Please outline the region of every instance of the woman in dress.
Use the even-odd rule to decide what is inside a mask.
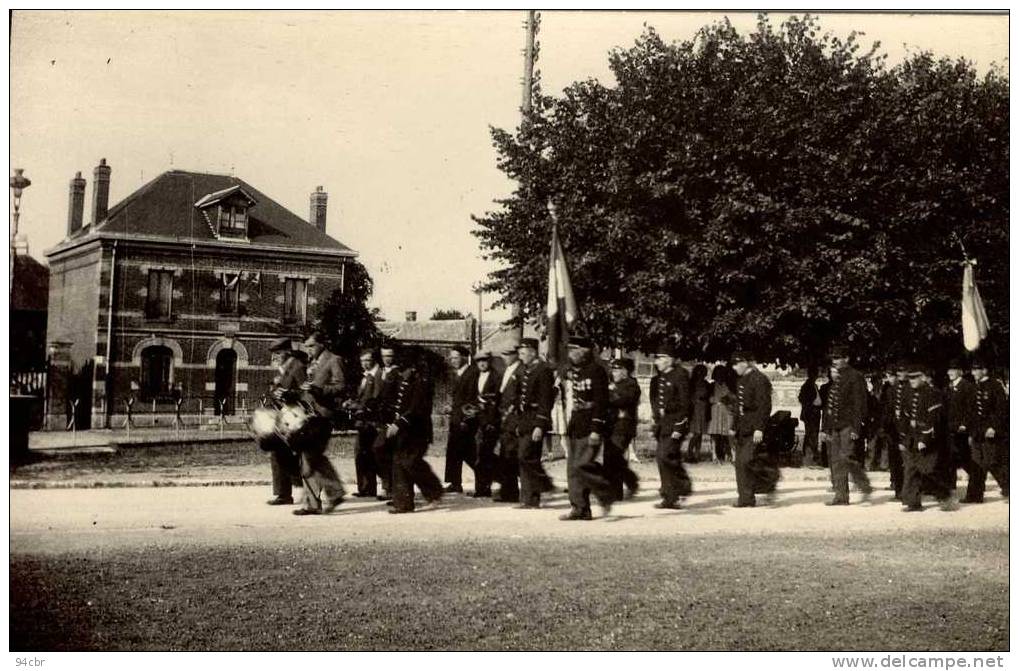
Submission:
[[[730,367],[722,365],[714,366],[711,375],[711,388],[709,397],[710,407],[710,419],[707,432],[711,436],[714,446],[713,463],[719,463],[732,460],[732,448],[730,440],[730,433],[733,427],[733,413],[737,399],[735,388],[735,380]]]

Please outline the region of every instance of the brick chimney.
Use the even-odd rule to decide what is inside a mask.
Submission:
[[[67,235],[70,236],[82,228],[85,196],[86,181],[79,171],[70,183]]]
[[[94,176],[92,196],[92,224],[96,225],[106,218],[108,210],[111,169],[107,164],[105,158],[101,158],[99,165],[94,168]]]
[[[417,313],[416,311],[405,311],[405,321],[410,322],[416,322]]]
[[[324,233],[326,230],[327,206],[328,194],[323,190],[323,186],[317,186],[315,191],[310,194],[310,213],[309,222]]]

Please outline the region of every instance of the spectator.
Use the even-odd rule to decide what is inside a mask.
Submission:
[[[817,465],[822,463],[818,439],[820,428],[823,401],[818,383],[818,371],[816,366],[808,367],[807,379],[800,388],[798,399],[801,406],[800,418],[804,425],[803,456],[805,466]]]
[[[700,460],[703,436],[707,431],[709,403],[709,388],[707,380],[707,366],[698,363],[692,370],[690,382],[691,413],[690,428],[690,436],[687,449],[687,462],[696,463]]]
[[[713,368],[711,375],[711,389],[709,398],[710,406],[710,419],[708,427],[708,432],[713,442],[713,463],[719,463],[732,460],[732,448],[730,438],[730,433],[733,428],[733,409],[737,401],[735,386],[735,381],[731,367],[719,365]]]

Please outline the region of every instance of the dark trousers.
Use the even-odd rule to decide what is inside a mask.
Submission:
[[[424,458],[428,445],[427,439],[412,432],[403,430],[395,439],[395,449],[393,459],[393,505],[395,510],[406,511],[414,511],[414,487],[417,486],[426,500],[431,501],[438,500],[443,494],[442,484]]]
[[[889,444],[888,451],[888,465],[890,477],[890,483],[897,497],[901,498],[904,481],[904,465],[902,452],[899,448],[901,438],[897,430],[893,428],[887,431]]]
[[[691,463],[698,463],[700,460],[703,438],[703,434],[697,433],[699,434],[691,434],[687,443],[687,461]]]
[[[631,492],[638,490],[638,476],[629,467],[625,455],[634,436],[620,432],[613,432],[605,443],[603,450],[603,461],[606,474],[611,486],[613,498],[617,500],[623,499],[624,487]]]
[[[931,491],[940,501],[948,498],[950,493],[947,487],[943,476],[938,472],[939,462],[939,456],[936,449],[933,445],[929,445],[922,451],[918,450],[917,443],[914,439],[907,439],[908,441],[902,453],[904,469],[904,480],[901,498],[903,504],[910,506],[921,506],[921,495],[924,490]]]
[[[292,498],[294,486],[301,486],[300,468],[298,456],[277,435],[261,438],[261,449],[269,452],[272,477],[272,490],[275,497],[287,499]]]
[[[819,444],[820,416],[804,419],[804,427],[803,454],[805,462],[809,464],[818,464],[822,463],[822,458]]]
[[[764,448],[763,444],[754,443],[752,434],[737,437],[735,458],[734,463],[735,468],[738,498],[737,505],[744,506],[752,506],[756,504],[756,494],[767,494],[774,491],[780,476],[780,472],[772,457]]]
[[[716,460],[722,462],[732,457],[732,448],[730,438],[729,436],[715,434],[711,436],[714,446],[714,452]]]
[[[496,426],[479,427],[473,443],[476,449],[473,459],[473,466],[475,473],[475,493],[481,495],[490,495],[493,482],[495,481],[498,470],[497,464],[496,447],[499,437],[499,430]]]
[[[358,493],[369,496],[375,496],[377,492],[377,470],[374,446],[377,435],[377,430],[372,424],[358,428],[357,449],[355,457],[355,468]]]
[[[292,444],[298,446],[300,453],[301,476],[305,486],[305,498],[304,507],[308,509],[321,509],[323,500],[333,502],[343,498],[345,491],[338,475],[332,463],[325,455],[332,429],[330,421],[320,416],[309,419],[299,436],[292,437]]]
[[[851,478],[858,488],[865,493],[870,493],[872,489],[867,475],[859,459],[857,443],[851,437],[851,429],[847,427],[834,430],[829,434],[830,442],[830,457],[832,483],[835,490],[835,500],[841,502],[849,502],[849,479]]]
[[[504,427],[500,434],[499,444],[500,452],[497,463],[498,473],[498,480],[500,484],[500,500],[506,502],[514,502],[519,501],[520,494],[519,481],[519,440],[513,427]]]
[[[604,439],[597,445],[592,445],[588,435],[576,436],[571,435],[567,461],[569,499],[574,513],[590,513],[590,495],[594,495],[602,505],[611,504],[614,500],[612,485],[607,476],[604,466],[596,460],[601,450]]]
[[[884,430],[877,430],[870,442],[871,449],[868,470],[875,471],[882,470],[882,454],[889,452],[890,439]]]
[[[387,495],[391,495],[393,490],[393,461],[396,445],[396,438],[386,438],[386,425],[379,425],[376,429],[376,434],[373,449],[378,476],[382,484],[383,492]]]
[[[660,430],[657,441],[656,452],[656,461],[659,470],[661,482],[661,495],[664,503],[675,504],[679,498],[687,496],[692,492],[692,485],[682,461],[681,446],[682,439],[673,439],[670,433]]]
[[[477,426],[475,422],[455,423],[451,422],[448,431],[444,470],[444,480],[451,485],[462,487],[462,472],[464,463],[476,471],[476,462],[475,458],[477,453],[476,438]]]
[[[980,440],[974,439],[971,453],[975,471],[970,473],[970,483],[973,499],[982,500],[985,492],[987,472],[991,473],[1001,489],[1003,496],[1009,496],[1009,458],[1007,441],[999,438],[991,439],[984,438]]]
[[[962,469],[967,473],[968,479],[966,498],[970,500],[981,500],[984,492],[984,487],[977,481],[986,479],[986,471],[980,468],[973,459],[969,436],[966,432],[953,434],[950,447],[951,453],[946,461],[948,465],[946,476],[946,482],[949,489],[953,492],[958,488],[958,469]]]
[[[518,435],[518,456],[520,476],[520,499],[522,504],[529,505],[539,505],[541,493],[552,490],[552,482],[541,463],[541,459],[544,441],[531,441],[531,431],[527,431],[522,435]]]

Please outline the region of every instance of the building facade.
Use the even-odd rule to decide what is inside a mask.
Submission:
[[[172,424],[176,418],[214,418],[247,411],[261,402],[274,375],[268,348],[271,341],[283,335],[299,341],[330,292],[343,289],[345,266],[357,254],[325,233],[327,195],[320,187],[310,195],[310,221],[305,221],[242,180],[235,177],[174,170],[160,175],[111,208],[107,208],[111,168],[103,160],[94,172],[91,223],[83,223],[85,180],[78,174],[70,185],[67,238],[46,253],[50,267],[48,336],[51,359],[67,371],[64,403],[51,401],[52,426],[60,426],[75,407],[78,427],[115,427],[124,425],[130,415],[144,425]]]

